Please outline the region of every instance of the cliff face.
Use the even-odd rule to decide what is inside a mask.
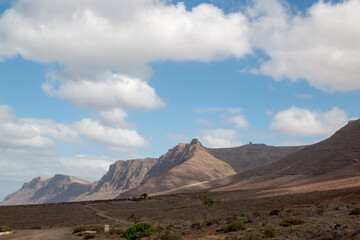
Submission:
[[[158,159],[154,158],[146,158],[144,159],[139,159],[124,161],[118,161],[113,164],[109,167],[109,171],[98,181],[92,184],[89,192],[82,195],[77,198],[77,200],[86,200],[109,199],[114,198],[121,193],[127,190],[134,188],[138,186],[144,181],[145,177],[158,161]]]

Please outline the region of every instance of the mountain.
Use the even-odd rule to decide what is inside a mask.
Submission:
[[[108,172],[98,181],[92,184],[89,191],[79,196],[78,196],[76,200],[86,200],[109,199],[114,198],[122,192],[127,190],[138,186],[143,181],[150,171],[159,160],[155,158],[146,158],[144,159],[139,159],[124,161],[116,161],[114,164],[110,165]]]
[[[207,181],[232,175],[237,172],[252,168],[278,159],[302,148],[303,147],[277,147],[267,146],[263,144],[252,144],[234,148],[227,148],[211,149],[203,147],[199,140],[195,139],[188,144],[181,143],[171,149],[165,154],[158,158],[150,158],[129,160],[125,161],[119,160],[110,166],[108,172],[98,181],[91,183],[83,180],[68,176],[60,175],[56,175],[52,178],[47,178],[39,177],[32,180],[31,182],[24,184],[22,188],[14,193],[7,196],[1,204],[47,203],[52,202],[109,199],[114,198],[119,195],[123,197],[128,196],[135,196],[145,192],[150,193],[168,190],[181,187],[190,184],[196,184],[203,181]]]
[[[138,187],[128,191],[119,195],[119,197],[127,197],[136,196],[146,192],[147,193],[153,193],[172,189],[186,185],[192,184],[215,179],[235,174],[235,170],[225,162],[212,156],[201,144],[196,138],[189,144],[183,144],[179,145],[161,157],[158,165],[154,175]],[[167,158],[168,158],[174,161],[167,161]],[[164,167],[162,163],[167,163]]]
[[[264,193],[268,193],[272,192],[277,194],[282,193],[307,192],[318,190],[326,190],[347,187],[360,186],[360,120],[351,121],[329,138],[318,143],[306,147],[276,161],[242,172],[224,178],[183,187],[162,193],[167,194],[182,192],[213,191],[225,191],[258,189]]]
[[[264,144],[249,144],[243,146],[231,148],[220,148],[214,149],[208,148],[207,151],[212,155],[217,158],[222,160],[232,166],[236,172],[239,172],[254,168],[279,159],[299,150],[303,148],[303,146],[276,147],[272,146],[268,146]]]
[[[15,192],[5,197],[5,198],[1,205],[29,204],[49,203],[56,202],[65,202],[74,200],[78,196],[87,191],[90,187],[90,183],[84,180],[77,178],[69,176],[61,175],[56,175],[51,178],[38,177],[27,183],[23,184],[22,188]]]

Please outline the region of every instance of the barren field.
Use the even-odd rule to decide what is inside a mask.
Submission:
[[[0,207],[0,225],[9,225],[14,229],[14,235],[0,238],[1,239],[42,239],[36,236],[47,236],[43,239],[83,239],[87,236],[82,233],[71,234],[72,230],[79,225],[85,225],[97,231],[92,239],[121,239],[120,234],[135,223],[145,221],[156,227],[156,231],[147,239],[259,239],[271,237],[278,239],[360,239],[360,211],[353,211],[360,207],[360,188],[347,189],[258,198],[256,192],[248,191],[240,191],[216,193],[209,193],[187,194],[156,197],[139,201],[128,201],[116,200],[20,206],[6,206]],[[105,223],[110,224],[111,233],[104,233],[101,229]],[[241,229],[233,229],[229,226],[242,221]],[[207,205],[200,199],[206,197],[214,203]],[[286,226],[280,226],[285,218],[290,218],[290,223]]]

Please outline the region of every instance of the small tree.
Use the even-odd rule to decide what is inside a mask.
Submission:
[[[211,211],[211,208],[215,203],[211,197],[207,196],[201,196],[199,197],[202,203],[203,203],[207,210],[207,213],[204,213],[204,220],[206,223],[207,219],[207,215],[211,216],[210,217],[211,225],[213,222]]]

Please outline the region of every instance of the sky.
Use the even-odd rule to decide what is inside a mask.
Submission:
[[[92,181],[98,180],[116,160],[150,157],[158,157],[180,142],[189,142],[196,137],[208,148],[241,146],[250,142],[278,146],[301,145],[311,144],[327,138],[352,119],[360,117],[360,0],[337,1],[227,0],[188,0],[184,1],[156,0],[60,0],[0,0],[0,199],[19,188],[36,176],[50,177],[56,174],[66,174]]]

